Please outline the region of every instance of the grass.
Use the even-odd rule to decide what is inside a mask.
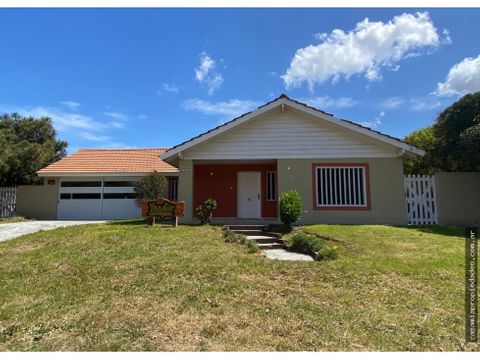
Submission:
[[[136,221],[120,223],[78,226],[39,233],[0,243],[0,350],[156,350],[160,351],[245,350],[281,351],[294,350],[464,350],[463,291],[464,277],[463,256],[464,245],[462,228],[402,228],[382,226],[308,226],[305,230],[343,239],[353,247],[341,246],[339,260],[324,262],[281,262],[246,253],[245,246],[224,243],[220,228],[187,226],[175,228],[164,225],[152,227]],[[475,344],[470,350],[480,350]]]
[[[10,217],[0,217],[0,224],[12,223],[28,221],[28,220],[23,217],[19,216],[14,216]]]

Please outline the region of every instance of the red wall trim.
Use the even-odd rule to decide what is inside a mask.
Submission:
[[[367,211],[371,210],[370,178],[369,173],[369,163],[312,163],[312,190],[313,210],[346,210],[363,211]],[[316,174],[316,167],[344,167],[346,166],[361,166],[365,168],[365,179],[366,195],[367,205],[363,207],[341,206],[317,206],[317,197]]]
[[[267,171],[277,171],[277,164],[202,164],[200,165],[194,165],[193,194],[193,216],[195,216],[195,208],[202,204],[205,200],[211,197],[217,200],[217,208],[214,212],[214,217],[237,218],[237,173],[243,171],[257,171],[261,173],[261,218],[276,218],[278,211],[277,200],[271,201],[266,200],[266,176]]]

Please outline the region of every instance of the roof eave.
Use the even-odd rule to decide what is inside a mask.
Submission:
[[[149,172],[63,172],[59,173],[41,172],[37,172],[37,177],[84,177],[93,176],[91,177],[97,176],[110,177],[122,176],[126,177],[131,176],[145,176],[151,173]],[[158,171],[159,174],[165,176],[174,176],[179,174],[178,170],[176,171]]]

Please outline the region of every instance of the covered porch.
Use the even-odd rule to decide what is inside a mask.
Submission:
[[[217,200],[217,208],[214,213],[214,222],[219,223],[247,223],[263,221],[269,223],[277,221],[278,217],[277,164],[276,160],[254,160],[216,161],[196,160],[192,162],[193,197],[192,217],[195,218],[195,208],[202,204],[208,197]]]

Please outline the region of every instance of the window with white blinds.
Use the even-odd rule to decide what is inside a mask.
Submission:
[[[316,207],[341,207],[364,208],[368,207],[367,186],[367,173],[365,165],[353,166],[337,166],[319,165],[314,167],[315,174],[316,202]]]

